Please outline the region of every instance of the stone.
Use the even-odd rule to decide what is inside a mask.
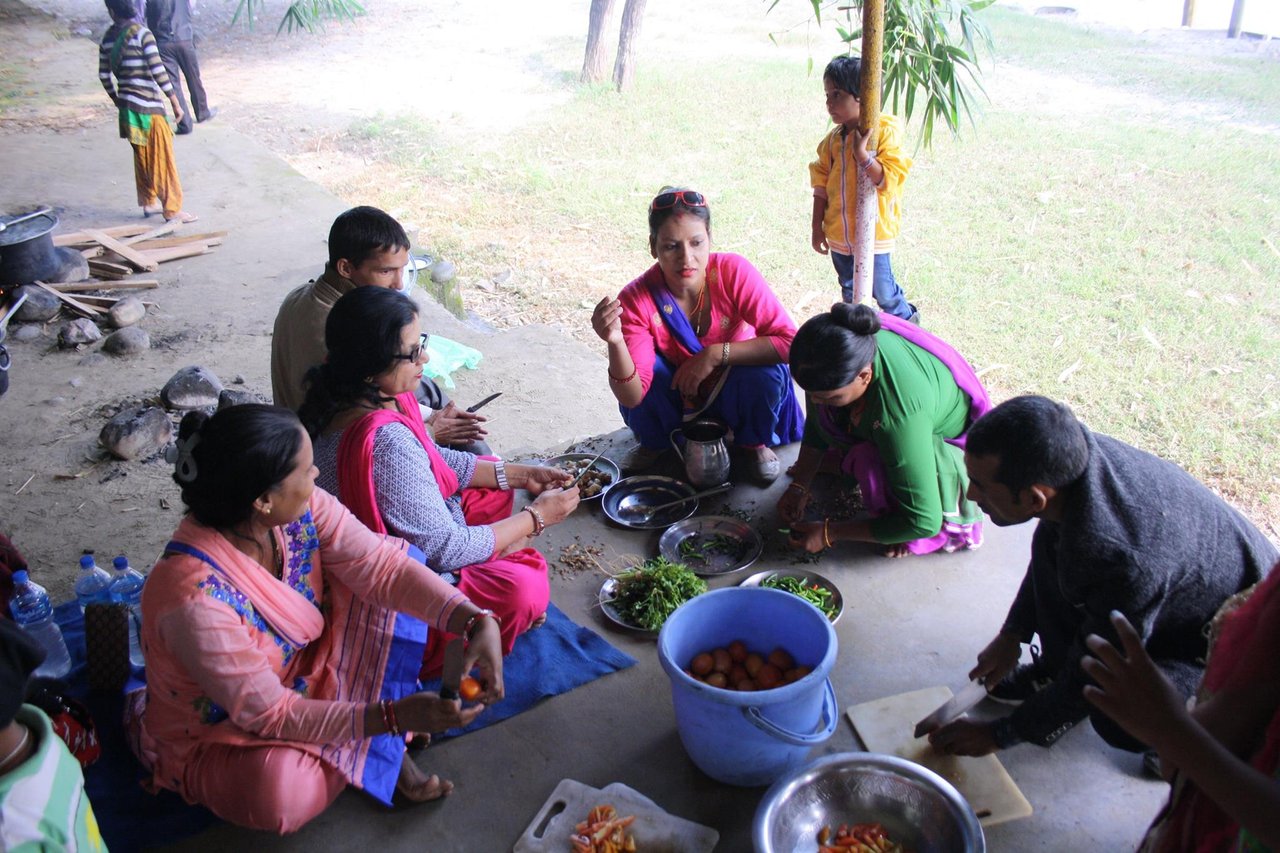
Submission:
[[[100,433],[99,439],[102,446],[113,455],[126,461],[146,458],[165,447],[172,440],[173,428],[168,417],[161,408],[153,407],[126,409],[109,420]]]
[[[146,315],[146,308],[141,299],[134,294],[121,299],[108,310],[108,319],[113,326],[118,329],[134,325],[143,319]]]
[[[58,343],[61,348],[72,348],[84,344],[95,342],[102,339],[102,333],[92,321],[86,318],[80,318],[65,323],[59,328]]]
[[[62,303],[54,294],[42,288],[31,285],[25,285],[18,288],[15,292],[15,299],[26,294],[26,300],[15,313],[13,319],[19,322],[45,322],[57,316]]]
[[[222,383],[212,372],[201,366],[188,366],[178,371],[163,387],[160,394],[162,402],[169,410],[182,410],[212,408],[217,406],[219,396],[223,388]]]
[[[140,327],[131,325],[117,330],[108,335],[104,341],[102,348],[105,352],[118,356],[131,355],[149,350],[151,345],[148,333]]]
[[[9,333],[10,339],[17,342],[28,343],[37,340],[42,337],[43,331],[39,325],[31,324],[26,324],[17,327]]]
[[[235,389],[224,389],[219,395],[217,407],[218,411],[237,405],[262,403],[263,401],[258,395],[250,391]]]
[[[247,382],[244,376],[240,374],[236,374],[232,380],[232,384],[239,385],[243,385]]]
[[[71,387],[78,388],[82,386],[84,381],[82,377],[76,376],[67,381]]]
[[[455,278],[457,273],[456,266],[451,262],[447,260],[439,260],[431,268],[431,277],[432,281],[438,284],[443,284],[451,281]]]

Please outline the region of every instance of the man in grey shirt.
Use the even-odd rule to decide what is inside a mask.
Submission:
[[[190,0],[146,0],[146,23],[155,38],[161,59],[174,85],[184,115],[177,127],[177,134],[190,134],[196,122],[203,122],[215,117],[218,108],[210,108],[202,81],[194,41],[194,33]],[[188,109],[188,105],[179,82],[179,69],[190,92],[192,109]]]

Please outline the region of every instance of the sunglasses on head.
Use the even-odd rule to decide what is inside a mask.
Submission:
[[[429,333],[421,333],[419,343],[406,354],[397,354],[393,356],[394,359],[412,362],[417,362],[427,348],[430,337]]]
[[[707,207],[706,198],[701,193],[691,190],[678,190],[662,193],[655,197],[651,203],[650,211],[668,209],[674,207],[678,202],[688,207]]]

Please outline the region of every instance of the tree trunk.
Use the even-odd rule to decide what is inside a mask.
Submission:
[[[863,33],[861,55],[860,131],[872,133],[868,143],[868,151],[874,153],[877,149],[877,131],[880,115],[883,54],[884,0],[866,0],[863,7]],[[865,169],[859,169],[858,188],[856,199],[854,291],[853,300],[855,304],[865,301],[871,290],[874,267],[875,234],[879,208],[876,188]]]
[[[1239,38],[1241,32],[1243,15],[1245,0],[1234,0],[1227,36],[1230,38]]]
[[[614,0],[592,0],[590,8],[589,23],[584,60],[580,78],[581,82],[590,84],[602,82],[605,78],[607,61],[605,49],[604,31],[608,29],[614,6]]]
[[[1184,27],[1192,27],[1195,11],[1195,0],[1184,0],[1182,19],[1181,25]]]
[[[634,79],[634,52],[639,39],[641,24],[647,0],[626,0],[620,30],[619,43],[614,72],[614,81],[618,91],[623,92],[629,89]]]

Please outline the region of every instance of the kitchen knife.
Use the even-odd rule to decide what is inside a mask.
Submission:
[[[439,694],[442,699],[455,700],[460,698],[459,688],[463,673],[465,646],[465,639],[460,636],[447,642],[443,658],[441,684]]]
[[[955,720],[987,696],[987,692],[984,684],[978,681],[971,681],[949,700],[916,724],[913,737],[919,738]]]
[[[465,410],[469,413],[475,413],[482,407],[493,401],[493,400],[502,395],[503,392],[496,392],[483,399]]]

